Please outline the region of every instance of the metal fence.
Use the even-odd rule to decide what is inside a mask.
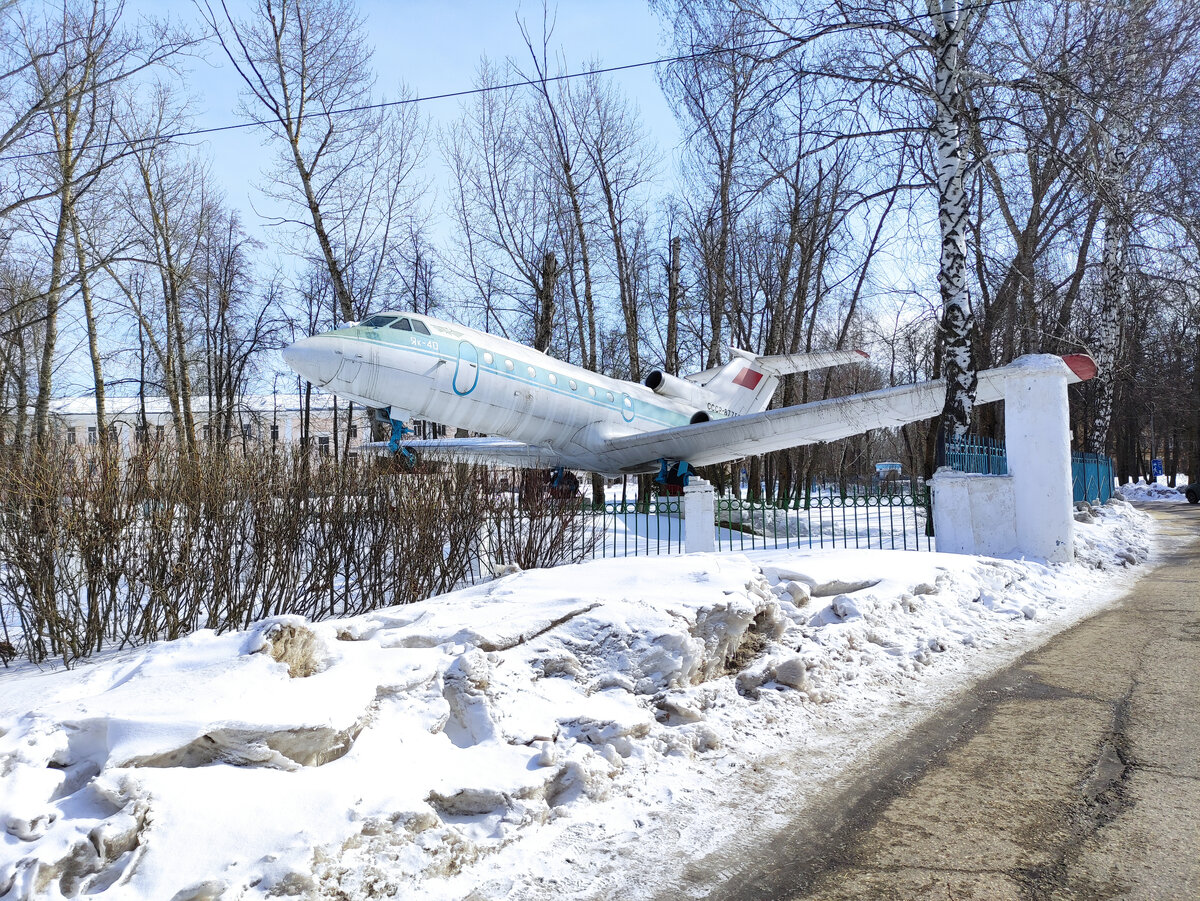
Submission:
[[[1077,503],[1083,501],[1105,503],[1111,498],[1114,488],[1114,469],[1112,459],[1102,454],[1075,452],[1072,456],[1073,501]]]
[[[997,475],[1006,475],[1008,471],[1006,449],[1003,443],[997,440],[980,436],[968,436],[958,439],[949,439],[945,449],[945,464],[957,472]]]
[[[844,492],[821,487],[790,507],[723,497],[715,499],[717,550],[740,550],[794,548],[851,548],[932,550],[932,535],[929,526],[930,499],[928,485],[904,482]]]
[[[1001,442],[980,436],[968,436],[962,439],[949,442],[946,449],[946,463],[953,469],[960,472],[1004,475],[1008,473],[1007,454],[1005,446]],[[1072,477],[1073,501],[1107,502],[1112,495],[1114,483],[1114,471],[1112,459],[1105,455],[1085,452],[1072,452]]]
[[[685,530],[681,497],[660,497],[644,501],[607,502],[593,506],[585,503],[584,514],[592,516],[598,534],[592,556],[601,558],[684,553]]]
[[[874,486],[849,485],[844,489],[819,484],[790,504],[723,496],[714,499],[716,547],[718,551],[824,547],[931,550],[928,487],[902,480]],[[687,527],[681,497],[658,497],[645,501],[611,502],[581,506],[582,515],[591,518],[594,538],[590,557],[618,557],[684,553]]]

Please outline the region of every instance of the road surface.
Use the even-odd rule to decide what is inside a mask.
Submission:
[[[819,808],[810,810],[774,841],[771,860],[746,860],[708,897],[728,901],[776,899],[1022,899],[1200,899],[1200,537],[1200,507],[1165,503],[1150,510],[1166,533],[1184,538],[1121,602],[1065,632],[978,686],[894,746],[874,771]]]

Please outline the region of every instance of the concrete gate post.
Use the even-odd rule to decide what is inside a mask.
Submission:
[[[707,552],[716,552],[715,533],[715,494],[712,484],[700,478],[692,477],[684,489],[683,500],[683,516],[686,524],[685,545],[685,553]]]
[[[1021,553],[1055,562],[1067,562],[1074,558],[1074,533],[1072,471],[1067,383],[1070,371],[1061,358],[1053,355],[1031,355],[1015,360],[1005,386],[1005,428],[1009,474],[1013,481],[1016,544]]]

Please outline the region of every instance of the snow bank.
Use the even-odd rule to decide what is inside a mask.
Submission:
[[[510,575],[477,588],[353,619],[313,624],[282,616],[241,634],[199,633],[64,672],[20,671],[3,676],[0,721],[0,898],[11,899],[95,896],[150,901],[282,897],[551,897],[601,891],[633,877],[647,892],[664,867],[639,875],[634,860],[666,829],[698,854],[740,827],[722,814],[727,798],[752,789],[760,759],[804,745],[811,765],[829,772],[879,734],[888,711],[920,691],[935,693],[988,647],[1034,642],[1095,608],[1110,593],[1114,573],[1147,558],[1147,518],[1120,501],[1092,510],[1079,532],[1077,563],[1066,566],[910,552],[790,551],[610,560]]]
[[[1184,491],[1187,486],[1186,478],[1182,477],[1177,480],[1180,488],[1171,488],[1163,482],[1148,484],[1141,480],[1136,483],[1124,485],[1116,490],[1115,496],[1126,501],[1145,502],[1186,502]]]

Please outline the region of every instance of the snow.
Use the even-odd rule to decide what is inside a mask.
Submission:
[[[1173,503],[1186,502],[1184,491],[1188,484],[1186,476],[1178,475],[1176,482],[1179,488],[1173,488],[1167,485],[1165,477],[1152,484],[1148,484],[1143,480],[1139,479],[1136,483],[1128,484],[1119,487],[1116,492],[1119,497],[1127,501],[1142,502],[1152,502],[1156,501]]]
[[[476,898],[646,897],[677,881],[688,861],[759,839],[867,759],[879,742],[910,726],[962,688],[1108,603],[1129,587],[1150,552],[1150,518],[1120,500],[1090,510],[1077,528],[1077,558],[1065,565],[908,551],[792,550],[617,559],[514,574],[453,594],[350,619],[317,623],[281,616],[238,634],[200,633],[60,671],[17,668],[0,677],[0,898],[214,899],[387,897]]]

